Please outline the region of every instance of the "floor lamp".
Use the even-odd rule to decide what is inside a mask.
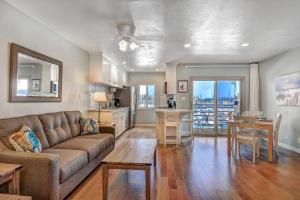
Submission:
[[[105,92],[96,92],[94,96],[94,101],[99,102],[99,110],[98,119],[98,123],[100,123],[100,118],[101,106],[101,102],[105,102],[107,101],[106,94]]]

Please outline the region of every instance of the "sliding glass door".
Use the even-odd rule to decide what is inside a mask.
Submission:
[[[227,123],[230,113],[235,111],[234,109],[240,110],[240,90],[241,80],[226,80],[216,79],[214,80],[197,80],[193,81],[193,98],[194,120],[194,129],[196,134],[207,135],[221,135],[226,133]]]

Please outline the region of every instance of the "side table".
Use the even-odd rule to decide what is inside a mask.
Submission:
[[[8,183],[8,192],[11,194],[19,195],[20,191],[20,170],[22,167],[22,165],[16,164],[12,164],[0,163],[0,185],[6,183]]]
[[[103,133],[109,133],[113,134],[115,140],[115,126],[116,124],[111,122],[107,122],[105,123],[98,123],[99,129],[100,132]]]

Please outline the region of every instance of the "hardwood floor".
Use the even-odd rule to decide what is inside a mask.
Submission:
[[[156,169],[151,168],[151,199],[167,200],[204,199],[253,199],[257,200],[262,199],[277,199],[279,200],[300,199],[300,155],[289,151],[280,150],[280,159],[271,163],[267,162],[267,149],[263,147],[261,151],[261,157],[256,164],[252,164],[252,158],[251,149],[246,146],[242,146],[241,155],[242,159],[237,161],[227,156],[226,138],[221,137],[217,138],[210,138],[196,137],[193,145],[188,145],[177,149],[175,145],[171,145],[166,148],[159,146],[157,150],[157,164]],[[144,172],[138,171],[110,170],[109,177],[109,199],[114,200],[118,199],[123,200],[136,200],[145,199]],[[102,195],[101,167],[99,167],[69,196],[68,200],[98,200],[102,199]],[[116,146],[128,138],[155,138],[155,128],[135,128],[125,133],[116,143]]]

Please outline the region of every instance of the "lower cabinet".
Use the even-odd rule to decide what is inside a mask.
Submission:
[[[128,117],[129,113],[129,109],[128,107],[124,107],[124,108],[109,109],[103,110],[101,111],[100,120],[102,122],[106,122],[111,123],[111,122],[115,123],[115,137],[117,137],[119,136],[129,128],[129,121]],[[89,117],[93,118],[98,119],[98,111],[96,110],[90,110],[89,113]]]

